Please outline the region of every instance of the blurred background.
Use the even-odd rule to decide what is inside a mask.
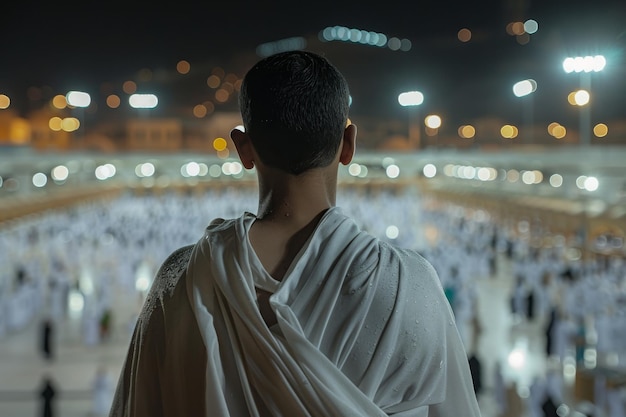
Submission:
[[[228,132],[241,124],[236,101],[242,77],[258,59],[281,50],[304,49],[324,54],[345,74],[351,89],[350,121],[358,126],[357,154],[351,165],[340,168],[338,204],[378,237],[420,251],[436,268],[452,306],[476,376],[479,401],[485,416],[543,416],[550,397],[561,416],[623,416],[626,399],[626,274],[624,240],[626,218],[626,5],[623,1],[493,0],[481,2],[317,2],[313,4],[251,2],[151,4],[53,5],[34,1],[4,5],[0,25],[0,416],[38,416],[48,401],[62,417],[106,415],[137,315],[159,265],[177,247],[196,242],[212,217],[236,217],[244,210],[256,212],[255,172],[241,167]]]

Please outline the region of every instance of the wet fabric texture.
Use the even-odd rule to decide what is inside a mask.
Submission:
[[[219,416],[480,416],[466,355],[452,313],[434,268],[415,251],[398,248],[363,231],[337,207],[332,207],[324,215],[280,282],[271,277],[258,259],[248,239],[248,232],[256,217],[249,212],[236,219],[214,219],[201,240],[172,254],[160,268],[138,322],[118,385],[111,416],[169,416],[192,415]],[[261,315],[256,300],[256,289],[268,291],[277,323],[268,328]]]

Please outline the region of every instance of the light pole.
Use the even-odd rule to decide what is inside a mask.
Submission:
[[[149,116],[150,109],[155,108],[158,104],[158,99],[156,95],[152,94],[136,93],[129,96],[129,105],[133,108],[138,110],[140,119],[144,117],[147,119]],[[141,130],[145,132],[144,139],[150,141],[151,141],[151,135],[147,134],[148,128],[145,123],[141,123],[136,128]]]
[[[527,131],[528,144],[532,144],[534,139],[533,130],[533,116],[534,110],[532,94],[536,91],[537,85],[536,81],[533,79],[525,79],[514,84],[512,88],[514,95],[519,98],[526,97],[525,102],[523,119],[524,117],[524,124]]]
[[[580,79],[579,81],[580,91],[576,94],[583,95],[585,91],[589,97],[591,93],[591,72],[599,72],[603,70],[606,65],[606,60],[604,56],[600,55],[588,56],[567,57],[563,62],[563,68],[566,73],[570,73],[574,72],[580,74]],[[579,127],[580,146],[589,146],[591,133],[591,110],[588,100],[584,100],[579,103],[577,100],[576,104],[582,107],[580,112]]]
[[[406,91],[398,95],[398,101],[401,106],[409,108],[408,115],[409,115],[408,134],[409,143],[413,145],[417,149],[419,149],[421,145],[421,131],[418,107],[424,102],[424,95],[419,91]]]
[[[435,114],[430,114],[424,119],[424,123],[426,127],[426,132],[428,136],[433,136],[435,140],[435,145],[437,147],[438,131],[442,124],[442,120],[440,116]]]
[[[84,115],[84,108],[88,108],[91,102],[91,98],[89,94],[85,92],[79,91],[69,91],[66,95],[66,102],[71,106],[79,110],[78,111],[77,118],[79,119],[79,123],[86,125],[86,121]],[[85,126],[83,126],[82,132],[83,132],[80,136],[84,136]]]

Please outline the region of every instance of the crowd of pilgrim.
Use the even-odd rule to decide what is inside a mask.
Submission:
[[[496,281],[502,277],[501,262],[509,262],[513,285],[507,301],[513,315],[522,321],[539,323],[545,332],[545,356],[563,364],[569,354],[582,364],[589,346],[593,347],[597,360],[624,366],[626,350],[626,265],[620,256],[584,259],[573,255],[566,239],[553,239],[553,245],[534,247],[528,233],[520,232],[519,224],[505,226],[483,211],[468,212],[464,207],[426,204],[416,190],[349,188],[338,192],[337,205],[364,229],[389,242],[418,250],[436,269],[457,321],[457,325],[469,355],[480,357],[477,343],[483,325],[478,315],[476,279],[488,279]],[[243,211],[256,212],[257,197],[253,190],[233,187],[200,192],[178,192],[138,195],[130,193],[117,197],[88,202],[62,210],[46,212],[0,225],[0,341],[24,329],[35,320],[44,320],[55,325],[74,313],[80,316],[83,342],[88,345],[101,343],[115,323],[116,291],[137,295],[139,306],[161,262],[176,248],[197,242],[211,218],[237,218]],[[596,405],[612,416],[623,417],[624,387],[598,389]],[[527,415],[534,416],[532,408],[539,408],[548,391],[555,402],[563,401],[562,385],[548,383],[527,405]],[[499,397],[498,377],[491,381],[494,396]],[[503,416],[507,406],[504,397],[498,401]]]

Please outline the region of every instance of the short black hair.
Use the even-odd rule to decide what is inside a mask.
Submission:
[[[275,54],[262,59],[253,66],[244,77],[240,90],[239,105],[244,127],[263,163],[291,174],[298,175],[310,169],[328,166],[332,161],[338,150],[347,124],[350,98],[348,84],[341,72],[323,56],[307,51],[295,50]]]

